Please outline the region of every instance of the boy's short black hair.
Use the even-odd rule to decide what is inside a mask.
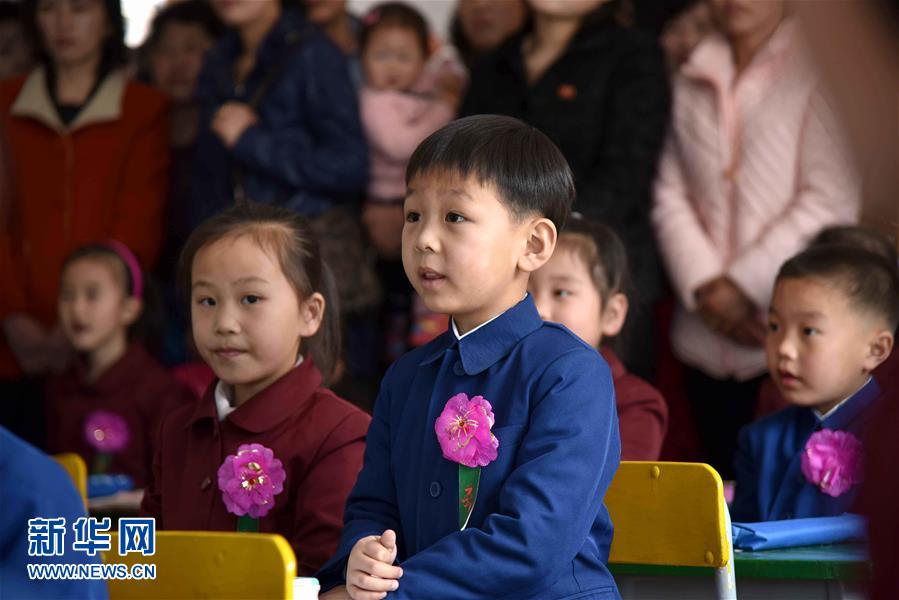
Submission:
[[[894,241],[877,231],[868,227],[857,225],[838,225],[822,229],[808,245],[814,246],[838,244],[852,246],[878,254],[894,264],[899,264],[899,257]]]
[[[899,268],[881,255],[858,247],[845,244],[824,244],[810,247],[787,261],[780,269],[776,280],[805,278],[824,279],[844,293],[855,310],[882,318],[893,331],[899,326]]]
[[[576,192],[570,167],[559,149],[545,134],[517,119],[496,115],[477,115],[456,120],[432,134],[420,144],[411,157],[406,172],[407,185],[417,175],[427,172],[446,172],[466,178],[474,176],[481,185],[494,185],[503,200],[518,219],[535,212],[551,220],[558,230],[562,229],[570,213]]]
[[[168,4],[156,13],[151,22],[150,33],[146,43],[148,48],[154,48],[158,43],[166,26],[171,23],[178,23],[184,25],[197,25],[203,29],[210,39],[217,40],[224,31],[224,26],[207,0],[186,0],[172,4]]]

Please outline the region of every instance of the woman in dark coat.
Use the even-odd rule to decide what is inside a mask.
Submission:
[[[462,115],[494,113],[518,117],[541,130],[557,143],[573,169],[578,195],[575,209],[590,218],[609,224],[625,240],[643,315],[634,320],[630,337],[641,345],[622,354],[631,369],[646,377],[653,360],[651,348],[643,345],[652,339],[649,305],[659,294],[661,278],[649,216],[651,186],[668,118],[670,101],[664,58],[655,41],[634,30],[621,27],[614,21],[618,3],[595,0],[528,0],[533,16],[529,26],[479,63],[472,76],[471,85],[461,111]]]

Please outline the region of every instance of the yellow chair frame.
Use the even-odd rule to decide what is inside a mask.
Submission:
[[[118,554],[118,534],[112,533],[111,550],[105,553],[104,559],[107,564],[126,564],[129,568],[136,563],[156,565],[155,580],[108,580],[110,600],[127,599],[139,599],[214,598],[218,599],[257,598],[289,599],[293,597],[293,580],[296,575],[296,560],[293,550],[282,536],[269,534],[226,532],[160,531],[156,533],[155,555],[145,557],[139,553]]]
[[[736,599],[731,522],[723,493],[723,485],[719,474],[708,465],[695,463],[622,461],[605,497],[614,527],[614,535],[610,555],[610,563],[713,567],[715,571],[717,594],[720,599]]]
[[[68,474],[70,476],[86,507],[87,505],[87,469],[86,464],[79,454],[72,453],[57,454],[52,456]]]

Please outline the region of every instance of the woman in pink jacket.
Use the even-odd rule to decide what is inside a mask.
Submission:
[[[777,269],[824,226],[856,221],[860,191],[811,65],[802,48],[796,25],[787,15],[783,1],[708,0],[721,32],[710,35],[697,47],[675,77],[672,123],[655,186],[655,201],[652,216],[660,246],[679,304],[671,332],[674,354],[687,365],[686,391],[693,405],[699,436],[709,462],[728,478],[739,428],[751,419],[765,365],[762,345],[766,330],[765,315]]]

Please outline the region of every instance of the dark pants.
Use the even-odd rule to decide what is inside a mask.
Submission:
[[[41,449],[46,448],[46,417],[43,392],[43,380],[29,378],[14,380],[0,380],[0,424],[13,433],[24,440]]]
[[[735,475],[733,465],[740,429],[753,420],[754,413],[760,386],[764,376],[741,382],[732,379],[719,380],[693,368],[686,368],[685,373],[685,384],[687,396],[692,404],[699,439],[706,461],[717,470],[723,479],[733,479]]]

